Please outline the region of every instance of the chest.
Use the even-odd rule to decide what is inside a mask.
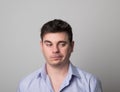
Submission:
[[[34,83],[31,85],[28,92],[91,92],[89,90],[89,86],[82,82],[78,80],[73,80],[69,81],[65,80],[61,85],[61,83],[59,80],[58,82],[54,84],[54,88],[53,85],[52,86],[50,80],[45,80],[47,81],[41,80],[39,80],[39,83],[38,81],[36,86],[34,86]]]

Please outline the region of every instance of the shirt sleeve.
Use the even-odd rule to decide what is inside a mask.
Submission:
[[[18,92],[25,92],[23,87],[26,87],[24,86],[26,85],[23,86],[23,82],[21,80],[18,86],[17,91]]]
[[[90,89],[90,92],[103,92],[102,87],[101,81],[97,78],[93,76],[92,76],[89,83],[90,83],[90,87],[89,85]]]
[[[20,83],[17,89],[17,92],[23,92],[21,86],[21,85]]]

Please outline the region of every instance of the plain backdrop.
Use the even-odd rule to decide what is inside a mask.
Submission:
[[[40,68],[45,61],[41,52],[39,43],[40,39],[39,35],[41,26],[46,22],[53,19],[57,18],[58,19],[62,19],[68,22],[72,26],[74,35],[75,47],[73,52],[71,58],[72,63],[80,68],[85,70],[99,77],[102,83],[103,88],[104,92],[120,92],[120,0],[0,0],[0,92],[16,92],[18,85],[20,80],[27,76],[27,75]]]

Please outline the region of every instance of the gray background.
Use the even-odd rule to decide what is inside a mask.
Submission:
[[[0,0],[0,92],[16,92],[17,87],[20,80],[32,72],[41,67],[44,62],[44,59],[41,52],[39,44],[40,39],[39,36],[39,30],[43,23],[49,20],[57,18],[59,19],[63,19],[69,23],[70,23],[73,29],[75,44],[74,54],[72,53],[71,61],[77,66],[89,72],[90,72],[99,77],[102,82],[104,92],[120,92],[120,35],[120,0]]]

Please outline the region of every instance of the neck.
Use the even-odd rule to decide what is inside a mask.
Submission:
[[[58,77],[62,76],[66,76],[67,72],[68,74],[69,63],[67,63],[65,64],[56,66],[52,66],[48,64],[46,64],[46,68],[47,72],[50,77],[55,77],[60,76]]]

